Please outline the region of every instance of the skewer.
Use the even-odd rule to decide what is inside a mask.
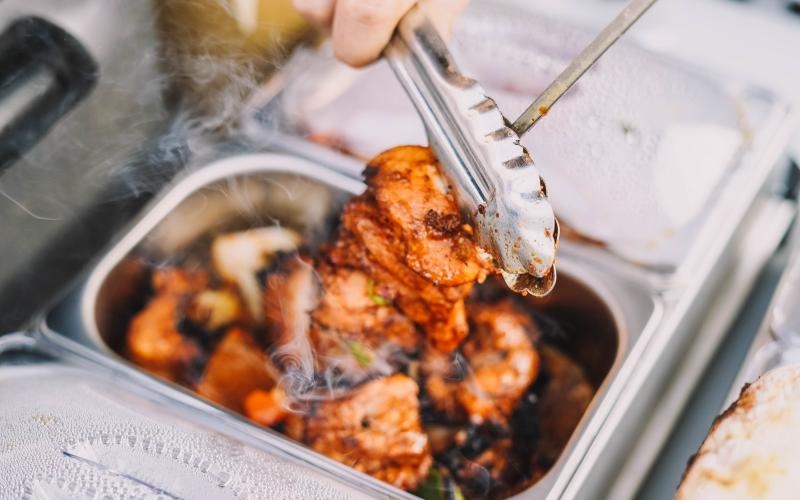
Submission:
[[[524,134],[540,119],[547,114],[550,109],[597,60],[654,4],[656,0],[632,0],[602,31],[562,72],[534,101],[513,123],[511,127],[520,137]]]

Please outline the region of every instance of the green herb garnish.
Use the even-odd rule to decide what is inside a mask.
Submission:
[[[361,368],[366,368],[371,364],[372,360],[372,355],[369,349],[362,344],[358,342],[354,341],[345,341],[347,347],[351,354],[355,359]]]
[[[413,379],[418,381],[420,377],[419,370],[419,361],[412,361],[408,363],[407,370],[407,374]]]
[[[464,496],[460,489],[451,478],[444,476],[438,468],[435,466],[430,469],[429,473],[424,482],[420,485],[415,493],[418,496],[426,500],[464,500]]]
[[[390,301],[386,298],[382,296],[375,291],[375,284],[374,280],[369,280],[367,286],[367,293],[370,298],[376,305],[381,306],[386,306],[390,304]]]

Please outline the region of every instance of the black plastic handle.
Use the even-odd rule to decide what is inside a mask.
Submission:
[[[90,92],[98,77],[97,64],[79,42],[67,32],[46,20],[36,17],[26,17],[14,21],[0,36],[0,171],[8,167],[41,139],[54,124]]]

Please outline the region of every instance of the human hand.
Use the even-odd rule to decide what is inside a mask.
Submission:
[[[331,33],[334,54],[342,61],[354,67],[359,67],[370,63],[377,59],[390,39],[396,26],[405,13],[414,5],[415,0],[293,0],[295,7],[308,19]],[[465,7],[469,0],[420,0],[420,6],[424,9],[441,34],[447,38],[455,20]]]

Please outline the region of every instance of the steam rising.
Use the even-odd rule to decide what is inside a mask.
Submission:
[[[105,202],[155,193],[182,168],[194,168],[193,158],[209,158],[228,148],[245,113],[248,98],[256,92],[281,65],[297,42],[306,37],[307,31],[296,13],[259,1],[204,0],[195,1],[153,2],[155,18],[154,28],[158,39],[158,54],[142,54],[143,59],[156,57],[159,74],[143,87],[130,89],[141,100],[150,100],[153,93],[160,93],[164,114],[153,119],[162,122],[153,138],[145,139],[139,134],[117,138],[117,142],[134,143],[140,151],[132,158],[117,157],[112,147],[104,159],[90,167],[90,178],[108,179],[111,185],[104,196]],[[141,60],[138,64],[153,64],[152,60]]]
[[[319,286],[315,271],[309,263],[297,257],[297,262],[300,267],[300,274],[294,277],[289,289],[295,295],[286,297],[286,301],[281,303],[284,317],[288,319],[288,336],[278,343],[273,353],[273,358],[283,371],[280,384],[290,396],[297,398],[305,396],[313,387],[315,383],[315,355],[309,339],[309,334],[311,323],[310,313],[317,305],[319,298]]]

